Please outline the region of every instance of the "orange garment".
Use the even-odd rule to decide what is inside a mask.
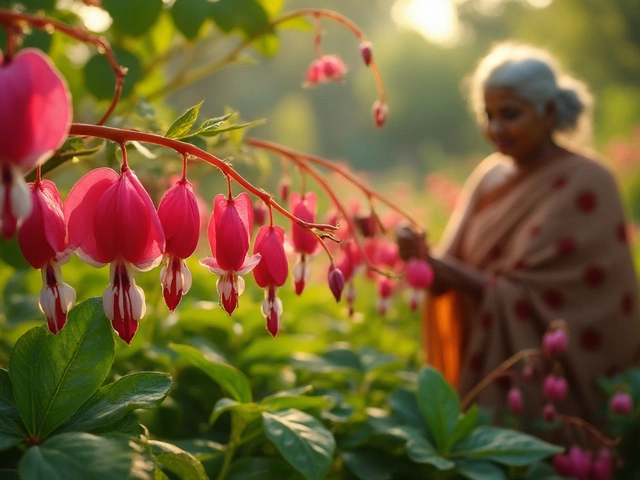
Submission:
[[[561,366],[570,386],[570,398],[558,405],[559,412],[581,415],[593,412],[603,399],[595,382],[597,378],[626,368],[635,362],[640,351],[640,323],[637,282],[626,234],[626,225],[617,187],[609,171],[597,162],[575,155],[544,163],[526,171],[518,171],[507,157],[495,154],[480,164],[465,186],[461,200],[450,221],[440,246],[439,255],[448,255],[490,275],[492,279],[479,302],[455,291],[427,300],[424,327],[424,342],[427,361],[443,371],[447,379],[459,388],[462,396],[507,358],[520,350],[538,347],[549,323],[558,318],[566,320],[569,328],[569,352],[562,357]],[[496,382],[476,399],[481,405],[499,407],[504,405],[508,383]],[[521,385],[531,412],[539,412],[543,402],[541,383]],[[541,376],[546,374],[546,363],[539,364]]]

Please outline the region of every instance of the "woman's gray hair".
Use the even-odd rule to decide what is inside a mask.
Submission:
[[[569,134],[574,140],[587,141],[591,133],[591,121],[592,97],[584,83],[562,72],[556,59],[548,52],[529,45],[506,42],[496,46],[480,62],[469,80],[469,98],[471,106],[479,121],[483,121],[485,117],[484,90],[490,87],[506,87],[512,89],[516,95],[531,103],[541,114],[549,102],[555,103],[555,131]]]

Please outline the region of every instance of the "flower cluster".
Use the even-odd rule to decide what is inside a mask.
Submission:
[[[579,445],[574,445],[569,448],[568,453],[562,453],[555,456],[553,460],[554,469],[560,476],[574,478],[578,480],[613,480],[615,469],[612,453],[608,448],[601,448],[595,455],[591,450],[583,449]]]

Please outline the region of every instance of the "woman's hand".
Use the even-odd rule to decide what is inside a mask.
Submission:
[[[484,273],[469,266],[450,256],[434,257],[429,256],[427,260],[432,267],[434,274],[434,281],[430,291],[437,296],[451,289],[466,293],[476,298],[481,298],[488,283],[488,276]]]
[[[428,246],[427,248],[425,233],[414,229],[407,223],[402,223],[396,229],[396,242],[398,246],[399,255],[402,260],[407,261],[412,258],[426,258],[428,253]]]

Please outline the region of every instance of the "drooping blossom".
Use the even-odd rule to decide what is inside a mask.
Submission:
[[[360,43],[360,52],[364,62],[366,66],[369,66],[372,60],[372,46],[371,42],[367,41],[364,41]]]
[[[410,307],[412,310],[416,310],[424,297],[425,292],[431,285],[433,281],[433,271],[431,266],[424,260],[416,258],[412,258],[407,264],[406,271],[406,279],[410,289]]]
[[[163,195],[158,208],[158,215],[166,238],[165,255],[165,265],[161,268],[160,278],[165,302],[171,313],[176,309],[182,298],[190,289],[192,282],[192,276],[186,264],[185,259],[191,256],[197,247],[200,229],[200,216],[197,199],[193,190],[192,184],[186,178],[182,178]]]
[[[568,455],[571,461],[572,467],[572,471],[571,475],[578,480],[590,480],[591,472],[593,462],[592,451],[582,450],[579,446],[575,445],[569,449]]]
[[[318,248],[319,244],[315,237],[296,223],[292,221],[292,241],[293,249],[298,255],[293,271],[294,288],[297,295],[302,293],[311,273],[311,268],[309,264],[309,256],[314,254]],[[302,196],[295,191],[290,197],[290,208],[293,215],[306,222],[313,224],[316,220],[317,199],[315,192],[308,192]]]
[[[278,226],[263,226],[259,229],[254,246],[253,253],[261,255],[261,259],[252,272],[258,286],[265,289],[265,298],[261,307],[262,313],[266,320],[266,327],[270,334],[275,337],[278,333],[283,309],[281,300],[277,296],[277,289],[285,284],[288,273],[288,263],[284,247],[284,230]]]
[[[609,404],[611,410],[614,414],[619,415],[627,415],[632,411],[633,407],[633,401],[631,397],[628,393],[624,392],[616,392],[611,398]]]
[[[542,343],[544,352],[546,356],[551,357],[560,355],[566,352],[568,347],[568,341],[566,331],[563,329],[558,329],[554,331],[549,331],[544,334]]]
[[[265,224],[268,214],[268,210],[264,202],[260,198],[253,203],[254,227],[261,227]]]
[[[72,114],[71,99],[65,80],[47,56],[38,49],[23,49],[10,62],[4,60],[0,52],[0,230],[3,237],[8,239],[14,235],[20,221],[29,215],[32,197],[22,176],[34,167],[43,163],[63,144],[70,126]]]
[[[165,247],[165,237],[160,221],[150,197],[133,172],[124,165],[120,175],[108,168],[94,169],[83,177],[72,189],[64,205],[65,216],[68,220],[69,243],[83,261],[98,268],[110,264],[110,282],[103,295],[103,304],[105,313],[120,337],[129,345],[137,330],[139,320],[144,316],[146,309],[144,292],[135,282],[132,266],[143,271],[150,270],[161,262]]]
[[[554,456],[553,461],[553,466],[556,473],[563,476],[572,476],[573,472],[573,465],[569,455],[564,453],[561,453]]]
[[[329,287],[337,303],[341,298],[343,291],[345,287],[345,279],[344,275],[340,269],[335,267],[332,263],[329,268],[328,277],[328,281]]]
[[[312,62],[307,70],[307,79],[306,86],[313,86],[326,81],[341,81],[346,73],[347,71],[347,67],[339,56],[335,55],[323,55]]]
[[[564,377],[550,374],[545,379],[543,383],[543,391],[544,395],[548,400],[553,401],[561,401],[565,399],[568,392],[568,385]]]
[[[244,192],[233,198],[222,194],[215,196],[213,212],[208,227],[208,237],[213,257],[203,259],[199,262],[216,275],[220,276],[216,284],[221,306],[231,315],[238,306],[238,297],[244,292],[245,284],[242,276],[250,272],[257,265],[261,257],[259,253],[248,258],[247,254],[249,249],[253,218],[253,212],[250,198],[248,194]]]
[[[354,304],[356,297],[356,290],[353,279],[362,262],[362,256],[354,240],[352,239],[348,239],[341,244],[341,251],[337,261],[336,266],[343,274],[346,285],[345,297],[348,308],[348,315],[352,316],[354,312]]]
[[[382,316],[386,315],[387,312],[391,304],[391,300],[394,288],[393,281],[389,278],[385,276],[380,276],[377,282],[377,294],[378,292],[377,309],[378,313]]]
[[[67,262],[72,252],[67,246],[67,228],[63,212],[62,200],[54,183],[48,180],[41,180],[34,183],[29,183],[28,187],[31,192],[32,211],[22,224],[18,232],[18,242],[25,259],[30,263],[32,267],[41,270],[43,285],[39,295],[39,306],[46,317],[49,330],[55,335],[65,326],[68,312],[74,304],[76,296],[75,291],[71,286],[63,282],[60,265]]]
[[[374,120],[374,124],[380,129],[385,123],[387,119],[388,115],[388,104],[384,103],[377,99],[372,106],[372,115]]]
[[[601,448],[598,452],[597,456],[593,462],[591,470],[592,480],[613,480],[615,471],[614,464],[611,452],[608,448]]]
[[[546,403],[548,404],[545,404],[542,411],[542,415],[543,419],[547,422],[552,422],[556,419],[557,413],[555,406],[551,403]]]
[[[522,391],[516,387],[512,387],[509,391],[507,395],[507,404],[509,409],[513,414],[517,415],[523,412],[523,398]]]

